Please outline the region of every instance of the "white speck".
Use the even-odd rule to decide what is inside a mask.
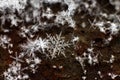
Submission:
[[[79,39],[78,35],[77,37],[74,37],[72,41],[73,42],[75,42],[79,40]]]
[[[86,76],[82,76],[82,80],[86,80]]]
[[[86,26],[85,22],[84,22],[80,25],[84,28],[86,27]]]
[[[53,65],[53,68],[57,68],[57,66],[55,65]]]
[[[103,74],[102,76],[101,71],[98,71],[98,76],[99,74],[100,78],[103,78]]]
[[[42,61],[38,58],[35,58],[34,62],[35,60],[35,64],[38,64]]]
[[[64,66],[59,66],[59,69],[62,69],[63,67]]]
[[[109,62],[112,63],[114,62],[115,58],[114,54],[113,56],[112,54]]]
[[[112,76],[110,77],[114,80],[117,76],[120,76],[112,73],[108,73],[108,76]]]

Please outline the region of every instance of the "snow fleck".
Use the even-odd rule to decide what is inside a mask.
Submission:
[[[115,56],[113,55],[111,55],[111,57],[109,61],[111,63],[113,63],[115,60]]]
[[[118,76],[120,76],[113,73],[108,73],[108,77],[109,75],[113,80]]]
[[[14,61],[12,64],[10,64],[8,69],[6,69],[8,70],[3,73],[4,77],[5,80],[24,80],[29,78],[30,77],[26,74],[22,72],[21,64],[19,63]]]
[[[100,72],[99,70],[97,74],[101,77],[99,78],[103,78],[103,74],[102,76],[101,71]]]
[[[8,36],[4,35],[0,35],[0,46],[1,46],[5,49],[13,46],[11,46],[12,44],[10,42],[11,40]]]
[[[86,76],[82,76],[82,80],[86,80]]]
[[[85,65],[84,62],[85,58],[83,58],[79,56],[74,58],[80,63],[83,70],[84,70]]]
[[[18,53],[16,53],[15,57],[11,56],[9,56],[17,62],[23,62],[25,61],[21,60],[17,54]]]
[[[74,37],[72,41],[73,42],[75,42],[79,40],[79,39],[78,35],[77,37]]]

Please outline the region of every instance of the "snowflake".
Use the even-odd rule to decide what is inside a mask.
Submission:
[[[27,43],[22,45],[21,46],[24,51],[26,51],[26,53],[31,53],[28,55],[30,55],[36,51],[38,51],[42,53],[46,53],[44,52],[47,47],[48,49],[48,45],[49,43],[47,39],[43,39],[40,37],[38,38],[37,38],[34,40],[32,40],[28,39]]]
[[[58,35],[53,36],[47,35],[47,36],[49,40],[49,48],[47,48],[48,51],[50,56],[53,58],[54,58],[58,55],[63,54],[61,55],[65,56],[65,51],[67,46],[68,48],[70,44],[69,42],[65,42],[64,38],[62,36],[61,38],[61,33]]]
[[[10,64],[8,69],[6,69],[8,70],[3,73],[4,77],[5,80],[25,80],[29,78],[30,77],[26,74],[22,72],[23,70],[21,67],[21,63],[15,61],[11,64]]]

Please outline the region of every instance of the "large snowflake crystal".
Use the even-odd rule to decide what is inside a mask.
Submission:
[[[65,49],[70,46],[70,43],[69,42],[65,42],[65,41],[64,37],[61,36],[61,32],[59,35],[53,36],[48,35],[49,43],[49,48],[47,48],[49,55],[53,58],[54,58],[58,55],[59,55],[63,54],[61,55],[65,56]]]
[[[40,37],[38,38],[37,38],[34,40],[32,40],[28,39],[27,43],[22,45],[21,46],[24,51],[29,54],[30,53],[34,53],[36,51],[40,51],[38,52],[44,53],[45,49],[49,47],[48,46],[49,43],[47,39],[43,39]]]

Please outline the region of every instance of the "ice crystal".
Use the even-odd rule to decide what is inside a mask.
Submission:
[[[30,77],[26,74],[21,71],[23,71],[21,65],[21,63],[14,61],[13,63],[8,66],[11,66],[7,69],[8,70],[3,73],[4,77],[5,80],[25,80],[29,78]]]
[[[44,0],[45,2],[54,3],[61,2],[63,0]]]
[[[112,5],[114,5],[116,10],[119,11],[120,9],[120,1],[118,0],[109,0]]]
[[[109,76],[114,80],[116,77],[120,76],[113,73],[108,73],[108,77]]]
[[[59,12],[55,20],[56,23],[61,23],[63,26],[67,21],[71,28],[72,26],[74,29],[75,26],[75,22],[69,14],[68,16],[68,12],[65,11]]]
[[[53,11],[49,8],[47,8],[47,10],[43,12],[42,17],[47,17],[49,19],[53,17],[55,15],[51,12]]]
[[[84,70],[85,65],[84,62],[86,58],[78,56],[74,58],[80,63],[80,64],[83,70]]]
[[[11,39],[5,35],[0,35],[0,46],[1,46],[5,49],[13,46],[12,45],[11,42],[10,44]]]
[[[97,54],[95,55],[93,50],[95,49],[91,47],[92,48],[88,48],[86,52],[84,52],[82,56],[78,56],[74,58],[80,63],[83,70],[86,69],[84,67],[86,66],[85,62],[87,59],[88,64],[92,65],[91,66],[99,63],[98,56],[100,54]]]
[[[10,9],[15,11],[16,8],[18,11],[19,11],[25,8],[25,7],[27,0],[11,0],[13,1],[9,0],[0,0],[0,9],[3,10],[7,8],[11,8]]]
[[[35,52],[36,51],[38,51],[44,53],[45,49],[48,48],[48,43],[49,43],[47,39],[43,39],[40,37],[38,38],[37,38],[34,40],[32,40],[28,39],[27,43],[22,45],[21,46],[24,51],[26,51],[27,54],[31,54]]]
[[[28,52],[29,55],[34,54],[35,51],[39,51],[41,53],[45,53],[45,54],[50,56],[52,58],[56,57],[56,56],[61,54],[65,56],[64,50],[65,52],[66,47],[70,47],[68,46],[70,45],[68,41],[67,43],[62,36],[61,38],[61,32],[59,35],[51,36],[52,35],[47,35],[47,38],[45,39],[41,39],[43,38],[39,37],[33,40],[28,39],[27,43],[22,45],[21,44],[22,49],[26,52],[26,55]],[[47,50],[48,53],[46,53]]]
[[[34,55],[30,57],[25,59],[26,63],[30,66],[27,66],[29,70],[30,69],[32,72],[33,73],[35,73],[37,68],[39,67],[37,66],[41,63],[41,59],[40,58],[35,56],[36,55]]]
[[[59,55],[63,54],[61,55],[65,56],[65,52],[66,48],[70,46],[69,42],[65,42],[64,38],[61,36],[61,32],[59,35],[55,35],[55,36],[48,35],[49,43],[49,48],[47,48],[48,51],[50,56],[53,58],[54,58],[58,55]]]
[[[9,56],[17,62],[24,62],[24,61],[20,59],[20,58],[17,54],[17,52],[14,58],[14,56]]]

